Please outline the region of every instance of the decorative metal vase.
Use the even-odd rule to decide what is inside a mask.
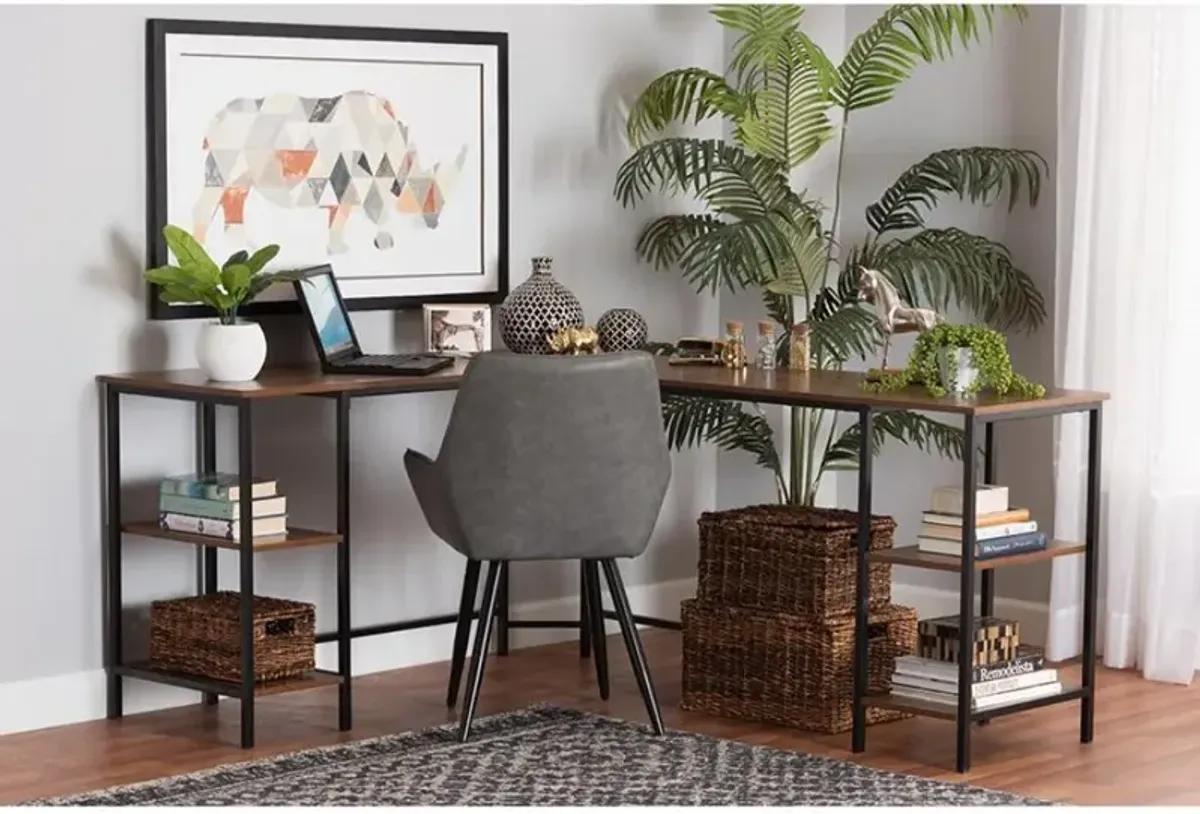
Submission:
[[[648,328],[646,320],[636,310],[629,308],[613,308],[601,315],[596,324],[600,347],[605,352],[617,352],[641,349],[646,344],[648,336]]]
[[[978,370],[975,364],[973,352],[970,348],[962,347],[943,347],[938,350],[939,375],[943,386],[948,395],[961,396],[966,395],[969,389],[975,382],[978,376]]]
[[[529,278],[511,292],[501,305],[498,312],[498,322],[501,338],[505,346],[514,353],[527,354],[551,354],[550,337],[566,327],[584,328],[583,308],[574,294],[552,276],[552,257],[534,257],[532,261],[532,272]]]

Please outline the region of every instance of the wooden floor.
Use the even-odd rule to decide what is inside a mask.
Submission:
[[[445,664],[424,666],[364,677],[355,681],[355,727],[351,733],[336,732],[336,688],[261,699],[258,705],[258,748],[246,752],[238,748],[238,703],[224,698],[217,708],[191,707],[0,737],[0,804],[142,781],[317,746],[414,729],[455,720],[444,706]],[[964,778],[972,784],[1053,800],[1085,804],[1200,804],[1200,687],[1184,688],[1147,682],[1132,673],[1100,669],[1095,743],[1079,745],[1077,702],[1004,717],[974,731],[974,770]],[[914,719],[868,728],[867,752],[856,757],[849,752],[849,735],[824,736],[682,712],[678,709],[680,664],[679,634],[654,630],[644,636],[668,726],[744,742],[856,760],[871,767],[955,780],[953,723],[928,719]],[[644,711],[618,636],[608,641],[614,688],[609,703],[598,700],[590,661],[580,661],[574,642],[516,651],[507,658],[491,658],[481,701],[481,716],[544,701],[644,721]]]

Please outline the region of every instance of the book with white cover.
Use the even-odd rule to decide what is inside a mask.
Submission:
[[[1024,674],[972,684],[971,691],[973,698],[977,699],[1046,684],[1058,682],[1057,670],[1051,668]],[[893,685],[922,689],[957,697],[957,682],[910,675],[898,672],[893,675]]]
[[[972,698],[971,708],[976,711],[999,708],[1060,694],[1063,689],[1061,682],[1054,682],[997,694],[981,698]],[[958,701],[956,695],[894,684],[890,694],[897,697],[939,703],[954,704]]]
[[[1007,486],[995,485],[982,485],[977,488],[975,514],[979,515],[1006,511],[1009,507],[1009,491]],[[944,486],[933,489],[929,511],[934,513],[955,514],[962,514],[963,498],[961,486]]]
[[[1038,522],[1032,521],[993,525],[976,528],[975,538],[977,542],[985,540],[1038,531]],[[963,539],[962,526],[952,526],[933,523],[923,523],[920,532],[921,537],[951,541],[961,543]]]

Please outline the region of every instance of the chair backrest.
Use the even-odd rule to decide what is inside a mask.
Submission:
[[[636,556],[644,551],[660,511],[670,477],[670,458],[662,426],[660,395],[653,357],[640,352],[571,357],[522,355],[492,351],[472,358],[458,393],[437,463],[442,470],[470,557],[478,559],[567,559]]]

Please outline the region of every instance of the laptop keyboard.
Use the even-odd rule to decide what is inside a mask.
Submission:
[[[335,366],[342,367],[352,367],[366,365],[381,366],[399,365],[430,358],[431,354],[423,354],[405,353],[403,354],[373,354],[358,358],[335,361]]]

